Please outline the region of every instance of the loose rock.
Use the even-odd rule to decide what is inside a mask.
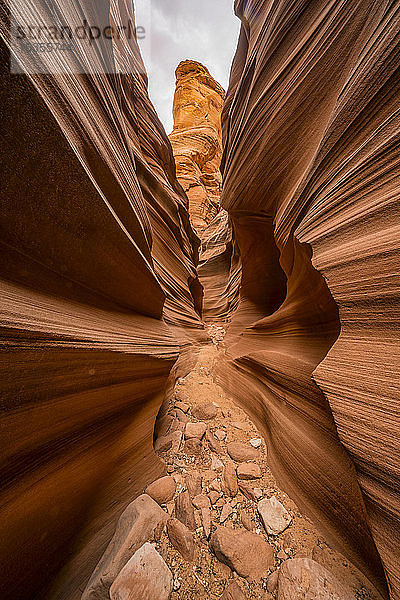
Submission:
[[[196,419],[203,420],[210,420],[215,418],[218,414],[218,409],[215,405],[211,403],[201,404],[192,409],[191,413]]]
[[[239,481],[239,489],[246,499],[250,501],[257,502],[257,497],[253,489],[249,484],[243,482],[243,481]]]
[[[221,484],[216,477],[215,479],[211,481],[209,485],[209,489],[212,491],[219,492],[217,493],[221,492]]]
[[[251,446],[257,449],[261,447],[262,443],[262,440],[259,438],[254,438],[250,440],[250,444],[253,445]]]
[[[194,510],[188,490],[178,495],[175,501],[175,514],[176,518],[180,520],[186,527],[192,531],[195,531],[196,527],[195,517],[194,514]]]
[[[252,480],[257,479],[262,477],[261,469],[257,464],[253,463],[243,463],[237,467],[237,475],[239,479],[246,480]]]
[[[203,447],[201,442],[200,440],[195,438],[192,438],[185,441],[183,452],[184,450],[184,453],[190,456],[196,456],[201,455]]]
[[[209,507],[203,507],[205,508],[201,508],[200,514],[204,533],[206,538],[210,537],[211,529],[211,511]]]
[[[164,560],[150,543],[146,543],[138,550],[121,570],[111,587],[110,592],[110,596],[111,600],[147,600],[168,600],[173,588],[173,578],[171,573]]]
[[[245,421],[233,421],[234,422],[231,422],[232,427],[233,427],[242,431],[247,431],[251,430],[251,425]]]
[[[170,433],[173,433],[178,431],[183,433],[183,432],[185,428],[185,423],[182,422],[176,418],[174,418],[172,424],[171,423]]]
[[[217,440],[221,441],[225,440],[227,435],[225,430],[219,429],[215,431],[214,434],[217,439]]]
[[[190,405],[184,402],[176,402],[175,407],[180,410],[184,413],[187,414],[190,408]]]
[[[159,418],[157,422],[157,437],[160,438],[164,437],[170,432],[171,426],[174,420],[174,419],[171,415],[167,414],[162,417]]]
[[[247,531],[241,531],[237,532],[226,527],[220,527],[211,535],[210,547],[219,560],[227,565],[242,577],[252,580],[257,580],[267,576],[268,570],[272,568],[274,563],[274,552],[272,547],[264,541],[262,537]]]
[[[189,422],[189,418],[187,414],[183,411],[177,408],[170,413],[179,421],[184,424],[188,423]]]
[[[268,578],[267,583],[267,591],[271,593],[272,593],[276,590],[278,583],[279,571],[275,571],[275,572],[271,574]]]
[[[222,600],[246,600],[246,597],[239,586],[236,582],[231,582],[225,590],[221,597],[219,598]]]
[[[202,493],[202,476],[196,470],[186,477],[185,481],[187,489],[189,493],[192,498]]]
[[[233,510],[232,506],[228,503],[227,503],[223,505],[222,511],[220,517],[220,523],[224,523],[229,517],[233,512]]]
[[[213,490],[209,492],[208,496],[211,502],[211,504],[215,504],[219,498],[220,496],[218,492]]]
[[[187,394],[182,390],[177,390],[175,393],[175,400],[177,403],[180,402],[187,403],[189,399],[188,394]]]
[[[354,600],[354,596],[350,590],[341,583],[327,570],[313,560],[302,558],[289,560],[281,565],[278,581],[278,600],[321,600]]]
[[[87,600],[94,598],[108,597],[110,587],[123,567],[137,550],[147,542],[157,539],[168,520],[168,514],[149,496],[144,494],[140,496],[126,508],[119,520],[113,537],[110,543],[95,569],[82,596],[82,600]]]
[[[146,489],[146,493],[157,502],[160,504],[165,504],[171,501],[175,494],[176,488],[176,484],[174,478],[169,476],[167,476],[159,479],[150,484]]]
[[[170,450],[175,454],[179,451],[183,435],[182,436],[182,431],[176,430],[161,438],[158,438],[155,443],[154,446],[156,452],[160,452]]]
[[[231,458],[237,462],[243,462],[256,459],[258,458],[259,454],[254,448],[250,447],[245,444],[238,442],[230,442],[227,446],[227,451]]]
[[[232,574],[232,570],[226,565],[221,562],[215,557],[213,567],[213,573],[218,577],[228,580]]]
[[[210,508],[210,499],[205,495],[201,494],[196,496],[195,496],[192,501],[193,505],[199,510],[203,508]]]
[[[185,438],[188,439],[194,438],[201,439],[204,435],[206,431],[207,427],[205,423],[200,423],[202,422],[193,423],[189,422],[186,424],[185,431]]]
[[[238,491],[238,484],[235,466],[231,463],[229,463],[224,467],[222,477],[224,488],[225,494],[233,498],[237,495]]]
[[[213,454],[212,458],[211,467],[212,470],[217,471],[222,471],[223,467],[224,467],[224,463],[219,459],[215,456]]]
[[[278,535],[284,531],[291,524],[292,520],[291,516],[282,504],[278,501],[276,497],[272,496],[271,498],[262,500],[258,503],[258,510],[265,528],[269,535]]]
[[[185,525],[179,519],[170,519],[167,524],[167,530],[170,541],[174,548],[188,561],[193,562],[195,555],[195,545],[193,535]]]
[[[219,455],[223,455],[224,451],[221,445],[214,435],[208,430],[206,433],[205,438],[211,450],[212,451]]]
[[[164,452],[170,450],[172,447],[172,440],[171,436],[165,435],[167,436],[162,436],[158,437],[154,444],[154,448],[156,452]]]
[[[253,531],[254,527],[254,525],[250,517],[246,512],[242,512],[241,517],[241,521],[244,527],[249,531]]]
[[[254,488],[254,493],[257,499],[258,500],[259,500],[263,497],[263,493],[261,489],[259,488]]]

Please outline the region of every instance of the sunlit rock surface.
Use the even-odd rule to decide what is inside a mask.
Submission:
[[[237,250],[232,238],[232,230],[228,213],[220,208],[221,182],[220,166],[222,155],[222,139],[221,116],[225,95],[223,88],[210,74],[207,68],[195,61],[187,60],[180,63],[176,71],[176,87],[173,106],[174,126],[173,131],[169,136],[173,149],[178,179],[188,195],[190,219],[194,227],[201,235],[201,246],[199,252],[199,278],[206,292],[203,301],[203,317],[206,321],[227,320],[238,305],[238,289],[240,278],[240,263]]]
[[[281,485],[325,533],[328,538],[365,573],[383,594],[387,594],[383,563],[393,598],[400,598],[400,558],[399,512],[400,508],[399,397],[395,387],[400,362],[395,324],[399,322],[398,297],[399,181],[398,177],[399,95],[398,47],[399,25],[398,4],[362,0],[355,2],[249,2],[236,1],[236,11],[243,23],[224,110],[223,207],[229,214],[243,269],[239,306],[226,339],[228,360],[218,368],[219,379],[267,433],[270,464]]]
[[[196,230],[201,232],[218,212],[221,189],[221,175],[219,170],[222,154],[221,113],[225,96],[223,88],[210,74],[207,68],[195,61],[187,60],[180,63],[176,71],[176,87],[173,106],[174,128],[169,136],[172,146],[177,168],[177,178],[188,195],[191,220]]]
[[[195,269],[199,241],[189,223],[187,198],[177,180],[171,146],[147,94],[147,81],[136,42],[127,38],[107,44],[107,60],[131,75],[117,75],[10,76],[6,49],[1,49],[2,182],[1,203],[0,302],[1,351],[0,370],[2,397],[0,476],[1,484],[0,521],[2,598],[45,598],[45,589],[59,571],[48,596],[68,600],[79,598],[126,505],[164,470],[153,452],[153,428],[169,374],[180,353],[204,335],[200,318],[202,291]],[[65,60],[79,61],[92,72],[104,68],[94,45],[65,54]],[[16,58],[24,68],[45,66],[56,59],[53,53],[21,54]],[[107,3],[80,2],[80,8],[88,23],[96,23]],[[130,11],[130,3],[119,0],[108,5],[113,21],[121,22],[120,11]],[[39,17],[47,22],[45,2],[34,6],[40,17],[26,16],[36,23]],[[68,22],[69,2],[58,4]],[[1,29],[3,41],[8,35],[3,22]]]

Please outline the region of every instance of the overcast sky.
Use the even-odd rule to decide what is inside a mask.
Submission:
[[[180,61],[187,59],[196,60],[204,64],[226,90],[231,64],[237,44],[240,23],[233,11],[233,0],[136,0],[137,27],[144,23],[146,30],[150,29],[150,34],[141,44],[145,64],[149,75],[150,95],[168,134],[172,129],[172,105],[175,86],[175,70]]]

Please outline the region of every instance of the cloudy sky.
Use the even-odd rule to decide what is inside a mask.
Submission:
[[[233,0],[136,0],[137,26],[143,25],[150,33],[141,44],[142,51],[149,76],[151,98],[168,133],[172,130],[172,105],[175,86],[175,70],[180,61],[190,59],[202,62],[226,90],[230,68],[237,43],[240,22],[233,12]]]

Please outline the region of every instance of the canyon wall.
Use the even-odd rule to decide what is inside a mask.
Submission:
[[[195,271],[199,242],[189,222],[187,198],[176,177],[171,145],[147,95],[147,82],[136,41],[128,38],[107,42],[102,52],[75,39],[74,52],[63,53],[69,67],[92,75],[9,75],[7,17],[2,8],[1,87],[2,144],[0,149],[2,170],[0,280],[1,466],[1,501],[0,518],[2,598],[37,598],[77,599],[110,538],[119,515],[130,501],[164,470],[152,446],[154,424],[168,378],[178,356],[205,337],[200,320],[202,289]],[[111,23],[120,23],[131,7],[122,0],[97,3],[81,1],[79,8],[89,23],[100,22],[105,10]],[[25,53],[21,48],[17,58],[21,67],[35,73],[55,69],[56,53]],[[53,22],[43,2],[35,8],[40,16],[32,16],[33,5],[26,5],[26,19]],[[72,3],[54,2],[67,23],[72,16]],[[185,371],[185,360],[180,360],[180,370]]]
[[[230,217],[226,210],[220,208],[218,214],[202,233],[200,251],[200,259],[198,269],[199,277],[204,289],[203,318],[205,322],[222,322],[229,323],[232,315],[238,307],[239,299],[239,289],[241,278],[241,263],[239,249],[232,230],[232,225]]]
[[[400,599],[400,478],[398,369],[398,324],[399,154],[399,4],[372,0],[357,0],[353,2],[237,0],[234,9],[243,22],[223,115],[224,142],[222,207],[228,212],[242,264],[239,307],[233,318],[226,342],[226,362],[218,366],[218,380],[251,415],[267,435],[269,461],[279,483],[333,543],[361,569],[387,598],[386,577],[392,599]]]
[[[176,87],[173,106],[174,128],[169,136],[172,146],[177,168],[177,176],[189,199],[189,209],[192,224],[197,231],[202,232],[218,212],[221,188],[221,175],[219,170],[222,154],[221,114],[225,96],[223,88],[210,74],[207,68],[195,61],[187,60],[180,63],[176,71]]]
[[[78,600],[126,505],[163,470],[152,448],[154,421],[172,376],[187,371],[192,348],[205,341],[201,313],[205,286],[204,316],[211,320],[231,320],[224,361],[219,361],[217,378],[267,435],[269,464],[281,485],[332,542],[361,569],[387,598],[386,572],[392,599],[400,598],[399,539],[399,398],[394,383],[398,377],[398,309],[399,19],[399,4],[374,0],[336,1],[237,0],[235,8],[243,23],[223,115],[223,210],[219,210],[221,135],[219,116],[225,93],[202,65],[187,60],[178,67],[172,142],[178,170],[176,174],[171,145],[148,98],[146,77],[136,41],[126,38],[104,42],[100,53],[78,41],[67,59],[92,75],[9,75],[6,14],[2,11],[1,38],[2,192],[0,274],[0,368],[2,384],[0,533],[3,598]],[[132,7],[124,0],[81,1],[78,5],[88,22],[100,21],[99,10],[108,12],[110,23],[120,23]],[[55,54],[21,52],[16,58],[24,69],[54,66]],[[67,22],[72,3],[59,1],[56,6]],[[45,5],[35,6],[44,22],[51,21]],[[195,229],[202,233],[202,246],[189,220],[189,207]]]

